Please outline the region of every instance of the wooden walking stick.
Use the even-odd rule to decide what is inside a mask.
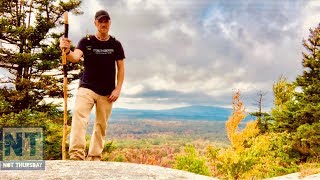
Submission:
[[[64,101],[64,118],[63,131],[62,150],[62,160],[66,160],[66,147],[67,129],[67,98],[68,94],[67,89],[67,67],[66,63],[67,59],[66,57],[66,53],[65,49],[62,49],[62,60],[64,76],[63,83]],[[65,27],[64,32],[64,37],[67,38],[68,38],[68,32],[69,28],[68,19],[68,12],[65,12],[64,15],[64,23]]]

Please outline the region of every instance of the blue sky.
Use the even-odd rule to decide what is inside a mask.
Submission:
[[[254,110],[253,102],[258,91],[267,92],[265,103],[266,109],[270,109],[273,102],[272,95],[272,85],[282,74],[290,80],[294,80],[296,76],[302,73],[302,68],[301,64],[303,47],[301,41],[309,36],[309,28],[315,28],[320,22],[320,0],[267,0],[261,1],[251,0],[118,0],[84,0],[81,7],[84,14],[79,16],[70,15],[70,27],[69,34],[74,46],[87,32],[91,34],[95,33],[94,20],[94,14],[97,10],[104,9],[110,13],[112,22],[110,34],[122,42],[126,56],[126,72],[125,81],[120,99],[115,103],[114,107],[137,109],[164,109],[192,105],[204,105],[230,107],[233,92],[238,89],[242,91],[243,100],[247,108]],[[68,104],[73,105],[74,99],[70,99]],[[76,82],[69,87],[75,87]]]

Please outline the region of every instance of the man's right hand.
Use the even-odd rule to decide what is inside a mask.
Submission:
[[[64,52],[69,52],[70,51],[71,41],[70,39],[63,37],[61,38],[60,39],[60,45],[59,46],[61,50],[63,49],[66,51]]]

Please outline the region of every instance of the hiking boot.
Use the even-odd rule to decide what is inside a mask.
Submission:
[[[84,160],[78,157],[70,157],[69,160],[79,161]]]
[[[97,156],[88,156],[86,159],[86,161],[101,161],[101,158]]]

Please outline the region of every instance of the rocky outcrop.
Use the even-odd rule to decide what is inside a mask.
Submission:
[[[217,180],[217,178],[208,177],[188,172],[167,168],[157,166],[138,164],[130,163],[110,162],[84,161],[70,161],[55,160],[51,161],[46,161],[45,170],[0,170],[0,180],[8,180],[12,179],[16,180],[21,179],[29,179],[34,180],[41,179],[65,179],[69,180],[90,179],[98,180],[102,179],[121,180],[187,180]],[[301,178],[299,173],[294,173],[283,176],[275,177],[267,180],[295,180],[299,179],[312,180],[320,180],[320,174],[316,174]]]
[[[300,173],[294,173],[290,174],[282,176],[266,179],[267,180],[296,180],[300,179],[307,180],[319,180],[320,178],[320,174],[315,174],[304,177],[302,177],[301,178]]]
[[[214,180],[215,178],[199,175],[192,173],[173,169],[156,166],[128,163],[113,162],[109,162],[85,161],[68,161],[57,160],[53,161],[45,161],[45,170],[0,170],[0,179],[29,179],[33,180],[38,179],[65,179],[69,180],[88,179],[94,179],[101,180],[99,179],[126,180],[184,180],[188,179],[193,180]]]

